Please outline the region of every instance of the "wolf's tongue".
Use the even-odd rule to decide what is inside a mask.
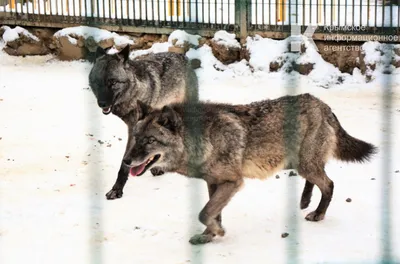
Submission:
[[[144,169],[146,164],[144,163],[136,167],[132,167],[130,170],[131,177],[132,176],[136,176],[143,172]]]

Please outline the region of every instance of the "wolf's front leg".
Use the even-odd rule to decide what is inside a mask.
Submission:
[[[213,237],[217,235],[224,237],[225,231],[218,221],[218,217],[221,213],[222,209],[226,206],[235,193],[239,190],[244,180],[240,179],[240,180],[233,182],[226,182],[222,184],[218,184],[215,191],[208,202],[199,215],[199,221],[208,227],[206,229],[202,234],[195,235],[188,241],[192,244],[204,244],[212,241]]]
[[[123,194],[123,189],[128,179],[129,173],[129,167],[125,166],[122,162],[119,170],[117,179],[114,185],[110,191],[108,193],[107,191],[106,197],[108,200],[112,200],[114,199],[121,198]]]

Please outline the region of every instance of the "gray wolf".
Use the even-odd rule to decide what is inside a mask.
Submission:
[[[323,169],[328,160],[332,158],[348,162],[367,162],[377,150],[375,146],[350,136],[343,128],[329,106],[309,93],[296,96],[286,96],[273,100],[266,100],[243,105],[235,105],[199,102],[191,105],[183,103],[164,106],[162,109],[153,109],[142,102],[138,102],[138,123],[134,126],[132,135],[136,138],[135,142],[131,141],[132,145],[127,147],[123,162],[130,168],[131,175],[138,176],[155,166],[159,166],[166,172],[176,172],[180,174],[205,180],[209,191],[209,200],[199,215],[199,219],[206,227],[205,231],[191,238],[189,243],[200,244],[210,242],[215,235],[223,236],[225,232],[221,224],[221,211],[243,184],[245,178],[264,179],[282,169],[294,169],[306,180],[300,203],[300,209],[307,208],[310,202],[314,185],[318,186],[322,194],[318,207],[306,216],[306,220],[319,221],[324,218],[333,194],[334,184]]]
[[[95,61],[89,75],[89,82],[91,89],[96,97],[98,105],[102,110],[105,115],[112,113],[120,118],[127,124],[134,125],[136,121],[132,119],[132,112],[135,112],[136,102],[140,100],[153,107],[161,107],[168,104],[183,102],[193,102],[198,101],[198,79],[188,59],[185,55],[167,52],[152,54],[133,60],[129,59],[130,46],[128,45],[117,54],[107,54],[106,51],[99,47],[96,52]],[[112,188],[106,195],[107,199],[114,199],[122,197],[123,193],[123,189],[129,176],[129,171],[121,164],[116,182]],[[151,170],[154,175],[160,175],[164,172],[156,167]],[[128,140],[127,145],[132,144]],[[133,140],[129,134],[128,138]]]

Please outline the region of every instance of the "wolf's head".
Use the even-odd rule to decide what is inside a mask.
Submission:
[[[132,145],[128,146],[123,161],[126,166],[130,167],[130,174],[133,176],[139,176],[143,174],[148,170],[155,166],[161,168],[164,172],[173,171],[177,167],[180,160],[182,159],[184,151],[182,118],[169,106],[165,106],[161,109],[154,109],[138,100],[136,117],[138,121],[134,127],[129,127],[132,131],[132,139],[128,142],[132,142]]]
[[[130,49],[128,44],[122,51],[117,54],[107,54],[105,50],[100,47],[97,48],[96,55],[96,59],[89,75],[89,84],[93,92],[97,99],[98,106],[102,108],[103,114],[109,114],[118,97],[129,87],[130,81],[129,77],[126,73],[124,65],[126,64],[129,58],[129,53]]]

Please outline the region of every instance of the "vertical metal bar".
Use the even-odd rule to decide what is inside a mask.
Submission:
[[[221,1],[221,24],[224,24],[223,19],[223,0],[219,0]]]
[[[320,0],[315,0],[317,1],[316,12],[316,16],[317,22],[316,20],[317,25],[319,25],[320,19],[319,8],[320,4]]]
[[[324,25],[326,25],[326,0],[324,0],[324,5],[323,3],[324,7],[323,6],[324,13]]]
[[[347,12],[348,2],[347,4],[348,0],[345,0],[345,21],[344,25],[348,24],[347,23]]]
[[[186,9],[185,0],[183,0],[182,6],[183,14],[182,12],[183,21],[183,25],[185,25],[186,19]]]
[[[142,24],[142,0],[139,0],[139,19]]]
[[[341,12],[340,9],[340,1],[342,0],[338,0],[338,25],[340,25],[340,16]]]
[[[355,9],[355,0],[352,0],[352,26],[354,26],[355,15],[355,11],[354,13]]]
[[[217,22],[217,2],[218,1],[214,0],[215,2],[214,6],[214,10],[215,14],[214,15],[215,19],[214,23],[216,26]]]
[[[298,3],[299,5],[298,0],[296,0],[296,13],[295,11],[296,15],[296,21],[295,19],[296,23],[297,25],[298,23],[298,13],[299,15],[298,10]]]
[[[169,1],[170,9],[171,12],[170,13],[170,23],[172,24],[173,9],[173,4],[172,0]]]
[[[208,23],[210,26],[211,22],[211,2],[212,1],[208,0]],[[203,10],[203,15],[204,13],[204,9]],[[202,0],[203,2],[205,1],[203,0]],[[203,7],[204,8],[204,4]]]
[[[100,5],[99,1],[101,0],[97,0],[96,2],[97,16],[98,20],[100,17]],[[75,0],[71,0],[74,2],[75,2]]]
[[[160,0],[157,0],[157,9],[158,23],[159,27],[161,23],[160,16]]]
[[[231,24],[230,21],[230,4],[231,6],[230,0],[228,0],[228,24],[230,25]]]
[[[176,21],[178,25],[179,22],[179,9],[180,1],[178,0],[173,0],[176,1]]]
[[[86,19],[87,17],[87,0],[84,0],[84,15]]]
[[[333,25],[334,9],[335,7],[334,6],[334,0],[331,0],[331,20],[330,25]],[[363,0],[359,0],[361,1]]]
[[[107,18],[111,19],[112,15],[111,17],[111,7],[112,3],[111,5],[112,0],[108,0],[108,9],[109,17]]]
[[[145,2],[145,17],[146,25],[148,25],[148,5],[146,0]]]
[[[362,26],[362,16],[363,18],[362,9],[362,1],[364,0],[360,0],[360,26]]]
[[[374,25],[376,28],[377,24],[377,1],[379,0],[375,0],[375,7],[374,14],[375,12],[374,21],[375,21]]]
[[[382,23],[381,27],[382,29],[385,25],[384,21],[385,23],[385,0],[383,0],[382,3]]]
[[[282,2],[282,26],[284,26],[284,22],[286,17],[285,16],[286,12],[284,11],[286,11],[285,6],[285,1],[287,0],[281,0]]]
[[[258,0],[255,0],[255,14],[256,12],[255,17],[255,23],[257,26],[258,22]]]
[[[40,1],[36,2],[38,3],[38,14],[41,15],[41,11],[40,8],[41,4],[40,6]]]
[[[390,27],[393,27],[393,3],[391,3],[390,6]]]
[[[191,0],[188,0],[188,10],[189,18],[189,22],[192,22],[192,13]]]
[[[305,18],[306,16],[305,11],[306,3],[305,5],[305,0],[302,0],[302,9],[303,17],[302,15],[303,19],[302,26],[305,26],[306,25]]]
[[[291,0],[288,0],[288,13],[289,15],[288,24],[291,25],[291,17],[292,19],[291,12]]]
[[[312,0],[310,0],[309,3],[309,24],[312,24]]]
[[[126,3],[127,16],[128,24],[129,26],[131,24],[130,19],[130,7],[129,2],[131,1],[127,0]]]
[[[151,4],[152,14],[152,20],[154,23],[155,19],[154,20],[155,15],[154,2],[154,0],[151,0]]]
[[[369,27],[370,12],[370,0],[367,0],[367,27]]]

